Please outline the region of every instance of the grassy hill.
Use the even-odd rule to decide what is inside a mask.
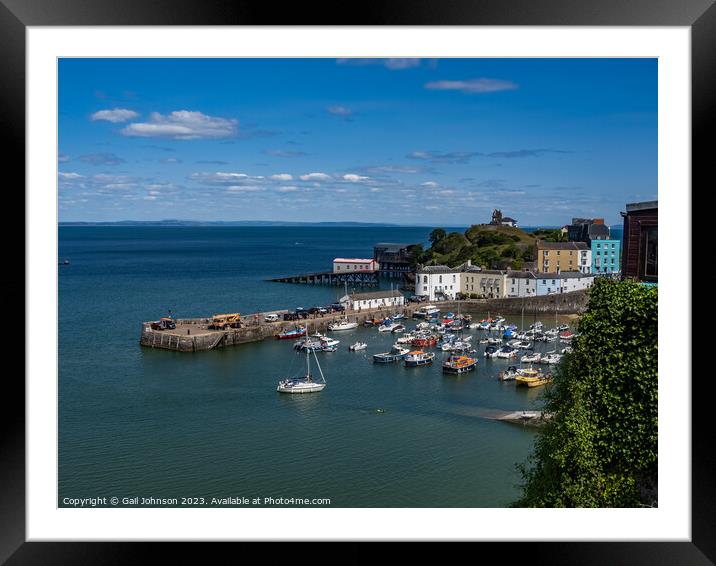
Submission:
[[[464,233],[454,232],[446,233],[441,229],[435,229],[431,235],[432,246],[420,254],[418,262],[428,265],[444,264],[453,267],[470,259],[473,264],[490,268],[512,268],[519,269],[524,261],[533,261],[535,257],[535,244],[538,239],[542,239],[555,241],[560,238],[559,231],[542,231],[535,233],[528,233],[518,228],[483,224],[471,225]]]

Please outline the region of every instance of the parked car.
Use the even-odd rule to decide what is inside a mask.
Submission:
[[[279,315],[275,313],[270,313],[272,314],[267,314],[264,319],[265,322],[275,322],[280,320],[280,319]]]

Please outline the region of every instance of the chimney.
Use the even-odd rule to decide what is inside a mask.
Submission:
[[[471,259],[469,259],[466,262],[466,264],[469,268],[471,265]]]

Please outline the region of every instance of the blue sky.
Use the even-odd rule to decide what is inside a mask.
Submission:
[[[58,191],[61,221],[154,220],[166,219],[233,220],[358,221],[429,225],[465,225],[489,221],[491,209],[498,208],[524,225],[563,225],[573,217],[604,217],[608,224],[621,224],[619,213],[626,203],[657,198],[657,59],[63,59],[59,61]]]

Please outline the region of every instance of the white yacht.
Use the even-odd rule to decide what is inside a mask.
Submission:
[[[343,319],[335,322],[328,325],[328,330],[333,331],[351,330],[358,327],[358,322],[351,322],[346,318]]]
[[[296,394],[302,394],[322,391],[326,385],[326,381],[314,350],[306,349],[306,374],[303,376],[293,377],[282,380],[278,383],[277,392]],[[310,366],[310,357],[312,353],[314,357],[320,376],[321,381],[316,381],[311,373]]]

